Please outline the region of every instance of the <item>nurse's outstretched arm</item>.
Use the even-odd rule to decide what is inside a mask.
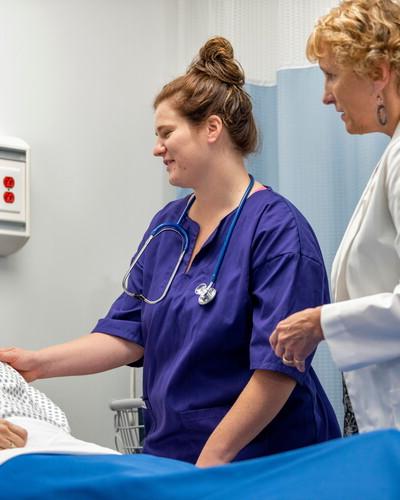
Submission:
[[[56,345],[36,351],[30,351],[14,347],[0,349],[0,361],[8,363],[20,373],[29,382],[38,379],[62,376],[92,374],[108,370],[131,363],[140,359],[143,355],[144,349],[137,344],[117,337],[101,333],[93,333],[66,343]]]
[[[230,462],[236,455],[268,425],[283,407],[296,385],[296,381],[285,374],[266,370],[256,370],[248,383],[230,410],[211,434],[198,458],[196,465],[200,467],[214,466]]]

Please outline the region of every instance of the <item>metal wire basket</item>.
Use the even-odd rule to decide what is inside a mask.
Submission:
[[[114,419],[115,441],[116,449],[122,453],[127,454],[141,453],[143,446],[144,433],[143,412],[145,405],[142,399],[138,398],[129,398],[127,399],[113,400],[109,405],[110,409],[114,411]]]

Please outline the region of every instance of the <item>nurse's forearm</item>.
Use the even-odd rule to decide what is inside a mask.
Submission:
[[[210,436],[203,449],[197,462],[198,466],[202,467],[216,465],[230,462],[238,453],[244,447],[253,439],[269,424],[282,408],[288,399],[296,384],[294,380],[283,374],[265,370],[256,370],[249,382],[240,395],[233,406]]]
[[[61,376],[90,374],[104,371],[136,361],[143,356],[143,348],[138,345],[120,338],[100,333],[94,333],[74,340],[70,342],[53,346],[37,351],[37,359],[38,369],[37,378],[45,378]]]

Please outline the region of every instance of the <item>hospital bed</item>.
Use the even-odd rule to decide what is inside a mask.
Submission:
[[[199,469],[187,463],[142,454],[124,455],[69,455],[29,454],[14,457],[0,466],[0,498],[21,500],[30,499],[111,499],[132,498],[139,500],[159,499],[188,500],[192,499],[267,500],[321,500],[341,499],[358,500],[398,500],[400,496],[400,431],[386,430],[332,441],[268,457],[206,469]]]

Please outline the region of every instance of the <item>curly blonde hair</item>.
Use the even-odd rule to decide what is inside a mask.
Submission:
[[[361,76],[366,76],[374,80],[378,79],[380,75],[379,64],[386,60],[396,73],[398,90],[400,85],[400,0],[342,0],[338,7],[333,8],[329,13],[318,20],[308,40],[306,52],[308,59],[312,62],[318,61],[327,51],[331,52],[337,64],[343,67],[353,67],[354,71]]]

